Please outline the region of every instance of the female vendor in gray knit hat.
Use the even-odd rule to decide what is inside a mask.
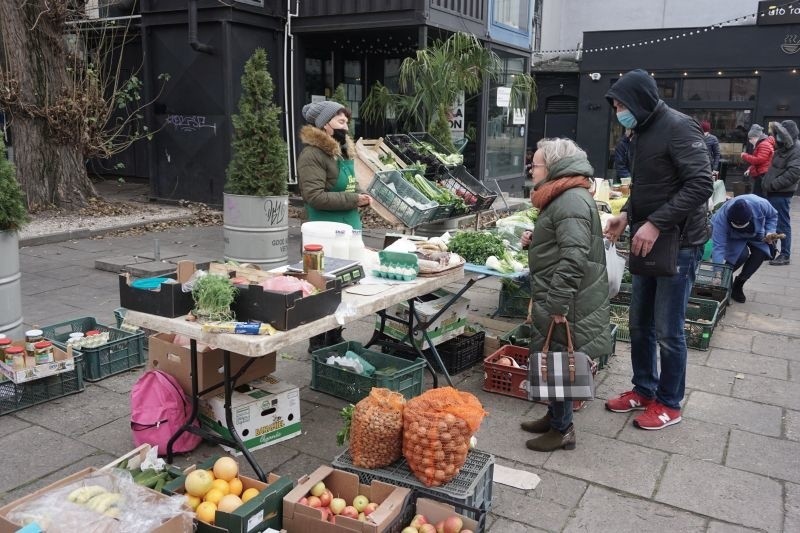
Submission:
[[[303,117],[309,123],[300,130],[300,139],[305,145],[297,159],[297,169],[299,184],[309,221],[323,221],[345,223],[356,229],[362,229],[358,208],[370,205],[371,197],[359,190],[354,169],[355,145],[348,133],[348,121],[351,115],[350,111],[342,105],[332,100],[306,104],[302,110]],[[311,337],[308,352],[342,342],[341,327],[325,333]]]

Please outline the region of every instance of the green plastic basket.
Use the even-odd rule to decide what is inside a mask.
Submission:
[[[83,391],[85,388],[83,376],[83,368],[80,354],[74,354],[75,362],[74,370],[23,383],[17,384],[10,380],[0,380],[0,416],[52,400]]]
[[[714,328],[718,320],[719,308],[720,305],[718,301],[695,298],[690,298],[687,306],[684,330],[688,347],[701,350],[708,350]]]
[[[497,315],[510,318],[527,318],[529,304],[531,297],[531,290],[529,282],[519,283],[514,280],[509,280],[502,277],[498,306]]]
[[[439,204],[430,200],[404,179],[398,170],[376,172],[369,186],[367,192],[379,203],[393,214],[407,227],[412,228],[424,223],[430,221],[439,208]],[[422,207],[427,205],[431,207]]]
[[[356,403],[368,395],[373,387],[385,388],[402,394],[407,400],[423,393],[423,372],[427,362],[423,359],[409,360],[366,349],[358,342],[345,342],[314,351],[312,355],[312,389]],[[329,365],[325,362],[329,356],[344,356],[347,351],[353,351],[374,366],[376,370],[372,376],[364,376],[338,366]]]
[[[624,342],[630,342],[629,315],[629,305],[625,304],[614,304],[610,304],[611,324],[617,326],[615,339]]]
[[[66,344],[70,333],[96,330],[109,333],[109,342],[97,347],[87,348],[83,347],[72,352],[82,354],[84,379],[90,382],[98,381],[112,375],[126,371],[130,369],[143,366],[146,362],[144,351],[144,332],[132,333],[97,323],[96,319],[92,317],[82,317],[42,328],[43,336],[62,349],[66,349]]]

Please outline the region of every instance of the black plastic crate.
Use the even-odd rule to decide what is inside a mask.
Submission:
[[[137,288],[129,284],[130,280],[127,274],[119,274],[119,288],[120,306],[124,308],[145,313],[173,318],[179,316],[185,315],[192,310],[194,303],[191,292],[183,292],[181,283],[162,283],[157,290],[150,290]],[[175,273],[160,277],[175,279]]]
[[[428,487],[418,480],[409,467],[404,457],[385,467],[377,469],[363,469],[354,465],[349,450],[345,450],[333,460],[332,467],[357,474],[362,484],[370,484],[374,479],[390,484],[411,489],[419,496],[431,495],[435,499],[465,509],[464,515],[480,521],[480,513],[469,509],[479,509],[485,512],[491,510],[493,474],[495,459],[491,454],[471,449],[464,464],[455,478],[444,485],[437,487]]]
[[[487,210],[491,208],[498,195],[498,193],[489,189],[481,182],[470,174],[462,164],[452,168],[446,168],[438,179],[442,186],[463,199],[467,205],[470,212],[477,212]]]
[[[445,167],[441,161],[435,156],[426,151],[417,148],[417,142],[413,138],[406,134],[388,134],[383,137],[384,142],[408,165],[421,164],[425,165],[424,177],[431,179],[436,178]]]
[[[483,356],[485,337],[485,331],[473,332],[468,331],[437,346],[437,350],[448,374],[452,376],[457,374],[474,366],[483,360]],[[408,344],[401,344],[395,339],[386,335],[381,335],[379,341],[389,344],[381,346],[381,352],[406,358],[418,356],[417,352]],[[430,349],[421,350],[426,358],[431,361],[432,354]]]
[[[0,416],[10,413],[55,399],[83,391],[85,387],[83,376],[83,367],[80,354],[74,354],[75,362],[74,370],[35,380],[17,384],[1,375],[0,386]]]
[[[82,317],[68,321],[48,326],[42,328],[44,337],[54,342],[59,348],[66,349],[66,344],[70,333],[94,330],[109,333],[109,341],[97,347],[82,347],[72,352],[82,354],[83,379],[90,382],[98,381],[112,375],[143,366],[146,362],[144,351],[144,332],[128,332],[100,324],[92,317]]]
[[[529,305],[531,294],[530,282],[526,280],[520,281],[501,278],[501,288],[499,295],[498,309],[496,314],[503,317],[514,318],[527,318]]]

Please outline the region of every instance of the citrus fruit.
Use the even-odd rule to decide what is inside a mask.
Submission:
[[[185,482],[185,489],[187,494],[202,498],[212,487],[214,479],[211,473],[206,470],[199,469],[193,471],[187,475]]]
[[[229,457],[221,457],[214,463],[213,470],[214,476],[218,479],[222,479],[226,481],[230,481],[238,475],[238,465],[236,461]]]
[[[225,495],[223,492],[216,488],[213,488],[207,492],[204,498],[204,502],[209,502],[217,505],[219,502]]]
[[[217,509],[216,505],[210,502],[201,502],[196,510],[197,518],[202,521],[213,525],[215,521],[215,514]]]
[[[199,505],[202,501],[199,497],[190,495],[186,495],[187,503],[191,508],[192,510],[196,510]]]
[[[212,484],[212,488],[215,488],[221,491],[225,495],[229,494],[230,490],[229,483],[222,479],[215,479]]]
[[[243,488],[242,482],[239,478],[235,478],[229,481],[229,493],[233,495],[239,496],[242,494]]]
[[[243,492],[241,499],[245,503],[257,495],[258,495],[259,491],[257,489],[253,488],[249,488]]]
[[[237,496],[230,494],[225,496],[224,496],[218,505],[218,510],[222,512],[231,513],[235,511],[239,507],[243,504],[242,500]]]

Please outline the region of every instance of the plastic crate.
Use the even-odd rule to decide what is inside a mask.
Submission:
[[[368,484],[375,480],[410,489],[418,496],[430,495],[435,499],[458,507],[476,509],[487,511],[491,509],[493,475],[495,459],[491,454],[471,449],[464,464],[454,478],[444,485],[436,487],[427,487],[415,477],[404,457],[385,467],[377,469],[364,469],[354,465],[349,450],[345,450],[333,460],[332,467],[357,474],[362,484]],[[464,515],[476,520],[480,519],[479,512],[465,509]]]
[[[403,178],[399,171],[382,171],[375,174],[367,190],[370,195],[385,208],[393,213],[405,226],[412,228],[429,221],[439,207],[438,203],[429,200]],[[412,199],[416,205],[409,203],[408,199]],[[431,205],[427,208],[419,207],[422,205]]]
[[[403,394],[407,400],[422,393],[423,387],[423,372],[427,362],[420,357],[413,361],[366,349],[358,342],[345,342],[314,351],[312,355],[312,389],[356,403],[368,395],[372,387],[382,387]],[[364,376],[340,367],[326,364],[325,360],[331,355],[344,356],[347,351],[353,351],[374,366],[377,372],[370,377]]]
[[[610,306],[611,319],[611,324],[617,326],[616,335],[616,339],[625,342],[630,342],[629,315],[629,304],[616,304],[612,303]]]
[[[719,306],[719,302],[712,300],[708,300],[696,298],[690,298],[686,310],[686,318],[684,330],[688,347],[701,350],[708,350],[712,334],[715,326],[718,320]]]
[[[485,336],[485,332],[480,331],[478,332],[466,332],[438,346],[437,349],[449,375],[454,375],[472,367],[483,359],[483,355]]]
[[[488,509],[471,507],[445,500],[437,495],[428,493],[423,494],[412,490],[412,491],[399,521],[401,525],[399,529],[395,529],[394,523],[387,532],[390,533],[401,533],[403,528],[409,524],[417,513],[417,507],[416,503],[419,498],[425,498],[449,505],[454,507],[455,512],[465,517],[470,518],[478,522],[478,526],[474,533],[485,533],[486,529],[486,520],[488,513]]]
[[[433,221],[440,220],[448,218],[453,214],[454,210],[454,205],[450,204],[439,204],[438,208],[434,211],[429,220],[429,221]],[[415,174],[418,172],[414,169],[401,169],[399,171],[405,180],[409,174]],[[432,184],[434,187],[436,186]]]
[[[502,278],[498,304],[497,315],[510,318],[527,318],[529,305],[531,297],[531,290],[529,282],[519,282],[512,280]]]
[[[109,333],[109,342],[98,347],[78,349],[73,352],[82,354],[84,379],[90,382],[98,381],[112,375],[126,371],[130,369],[143,366],[146,362],[144,351],[144,332],[131,333],[97,323],[96,319],[92,317],[82,317],[58,324],[42,327],[43,336],[61,348],[66,350],[66,343],[70,333],[96,330]]]
[[[457,196],[463,198],[468,206],[470,212],[477,212],[487,210],[491,208],[498,195],[497,192],[491,190],[469,173],[462,164],[452,168],[447,168],[444,173],[440,176],[439,180],[442,186],[448,189]]]
[[[733,270],[731,266],[727,264],[703,261],[699,263],[695,278],[694,286],[705,286],[718,288],[722,288],[730,290],[732,286],[732,276]]]
[[[159,333],[157,332],[136,326],[126,325],[124,324],[127,311],[123,306],[114,310],[114,314],[116,323],[116,328],[128,332],[141,332],[144,334],[143,341],[143,349],[148,352],[149,349],[149,337],[154,334]]]
[[[517,326],[505,334],[499,337],[501,344],[512,345],[522,347],[528,347],[530,343],[531,332],[531,328],[530,324],[524,323]],[[616,351],[616,336],[618,328],[617,324],[609,324],[612,350],[610,355],[606,356],[601,356],[597,358],[600,370],[607,365],[609,357],[615,355]]]
[[[490,392],[511,396],[527,400],[528,396],[527,384],[528,380],[528,373],[527,368],[529,357],[529,347],[506,345],[501,347],[496,351],[484,359],[484,377],[483,390]],[[496,364],[497,359],[505,356],[512,357],[521,368]]]
[[[602,369],[608,364],[608,360],[612,357],[616,355],[616,342],[617,332],[619,328],[616,324],[610,324],[611,345],[612,347],[610,355],[606,357],[601,357],[599,361],[600,365],[599,368]]]
[[[609,300],[613,304],[618,304],[629,305],[631,301],[632,291],[632,283],[621,283],[619,293]]]
[[[389,147],[405,164],[410,165],[420,164],[425,165],[425,170],[422,175],[429,179],[435,179],[444,167],[440,160],[426,151],[418,149],[416,141],[406,134],[389,134],[384,136],[384,141]]]
[[[83,374],[83,366],[81,360],[81,355],[76,353],[74,356],[76,365],[74,370],[36,380],[18,384],[10,380],[0,380],[0,416],[52,400],[83,391],[85,388]]]

